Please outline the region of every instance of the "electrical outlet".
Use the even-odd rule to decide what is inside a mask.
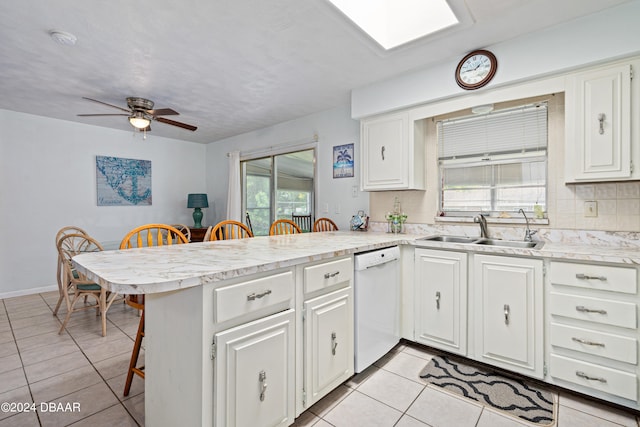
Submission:
[[[329,205],[328,203],[324,203],[323,206],[323,213],[328,214],[329,212]]]
[[[341,212],[341,206],[338,202],[335,206],[335,214],[340,214]]]
[[[598,216],[597,211],[597,201],[585,201],[584,204],[584,217],[596,217]]]

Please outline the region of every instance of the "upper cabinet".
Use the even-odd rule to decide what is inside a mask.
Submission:
[[[632,84],[632,68],[630,63],[617,64],[574,74],[567,78],[566,87],[566,108],[565,183],[578,182],[640,179],[637,164],[634,170],[633,162],[638,145],[632,143],[632,139],[638,139],[638,132],[632,129],[631,116],[632,102],[637,102],[637,92]]]
[[[361,190],[366,191],[397,190],[425,190],[423,129],[420,122],[414,122],[410,120],[408,112],[401,112],[361,120]]]

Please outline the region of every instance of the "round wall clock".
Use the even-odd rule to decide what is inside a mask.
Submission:
[[[456,69],[455,74],[456,81],[459,86],[466,90],[473,90],[485,86],[495,75],[497,68],[497,60],[494,54],[486,50],[476,50],[466,55],[459,63]]]

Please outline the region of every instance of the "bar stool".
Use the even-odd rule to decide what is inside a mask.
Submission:
[[[171,225],[159,224],[148,224],[136,228],[127,233],[120,244],[120,249],[127,249],[139,247],[160,246],[190,243],[185,235],[179,230]],[[145,328],[144,295],[126,295],[125,302],[130,306],[141,311],[141,315],[128,370],[124,391],[124,397],[129,393],[134,373],[135,374],[145,379],[144,366],[137,367],[138,360]]]

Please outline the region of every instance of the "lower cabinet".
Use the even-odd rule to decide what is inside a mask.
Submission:
[[[216,353],[214,377],[215,414],[215,426],[255,427],[266,426],[288,426],[294,422],[295,403],[294,356],[294,310],[290,309],[286,311],[215,334]]]
[[[302,334],[297,336],[302,339],[300,364],[301,386],[300,412],[308,408],[341,384],[354,374],[354,324],[353,283],[353,257],[348,257],[301,266],[299,270],[302,281]]]
[[[350,287],[315,298],[304,303],[304,393],[303,402],[305,407],[309,407],[353,375],[354,371],[354,326],[352,288]]]
[[[536,259],[496,256],[474,255],[473,287],[474,295],[473,300],[475,315],[475,356],[477,360],[536,378],[543,378],[543,261]]]
[[[462,355],[467,355],[467,253],[425,249],[417,248],[415,252],[415,325],[414,332],[416,341],[420,343]]]
[[[549,367],[550,381],[561,386],[628,406],[637,406],[640,371],[638,349],[638,272],[636,267],[626,266],[578,263],[551,261],[547,307],[549,327]]]

